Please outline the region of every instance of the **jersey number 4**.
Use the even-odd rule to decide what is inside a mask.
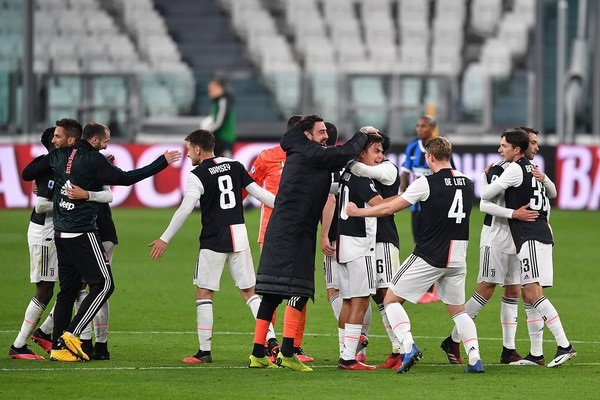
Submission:
[[[463,195],[461,189],[457,189],[453,200],[448,213],[448,218],[455,219],[457,224],[459,224],[463,221],[461,220],[467,216],[463,211]]]
[[[236,204],[236,200],[235,195],[233,191],[233,183],[230,175],[222,175],[217,178],[218,185],[220,192],[220,207],[223,209],[229,209],[234,208]]]

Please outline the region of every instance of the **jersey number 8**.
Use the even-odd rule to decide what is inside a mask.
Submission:
[[[223,175],[218,177],[217,181],[220,192],[220,205],[221,209],[230,209],[235,207],[236,203],[235,195],[233,191],[233,185],[232,181],[231,176],[227,175]]]

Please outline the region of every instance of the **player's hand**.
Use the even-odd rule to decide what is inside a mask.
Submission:
[[[85,200],[89,199],[89,195],[88,191],[83,189],[75,184],[71,183],[71,184],[67,186],[67,194],[70,200]]]
[[[367,134],[379,135],[380,131],[376,128],[372,126],[365,126],[361,128],[360,127],[360,131]]]
[[[150,254],[151,259],[155,260],[161,257],[164,252],[166,251],[168,244],[160,239],[157,239],[153,241],[147,246],[152,247]]]
[[[332,246],[330,241],[329,241],[328,237],[325,237],[321,238],[321,246],[323,253],[327,256],[333,256],[335,253],[335,247]]]
[[[36,196],[37,194],[37,186],[35,181],[33,181],[32,186],[32,191]]]
[[[515,219],[527,222],[531,222],[535,221],[538,217],[539,216],[539,212],[532,210],[528,209],[529,205],[530,204],[526,204],[521,207],[520,208],[513,211],[512,218]]]
[[[114,155],[107,155],[106,157],[107,161],[111,164],[114,164],[115,159]]]
[[[358,217],[359,209],[354,202],[349,202],[346,207],[346,214],[349,216],[354,217]]]
[[[491,168],[494,164],[493,163],[489,163],[491,164],[487,165],[483,172],[486,174],[488,173]]]
[[[545,175],[544,173],[540,171],[539,167],[536,165],[534,165],[534,167],[532,171],[532,175],[534,176],[537,181],[542,182],[544,181],[546,176]]]
[[[164,154],[165,157],[169,165],[175,162],[180,160],[182,157],[182,155],[180,151],[166,151]]]

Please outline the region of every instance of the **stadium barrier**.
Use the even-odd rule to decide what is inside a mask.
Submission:
[[[534,161],[546,173],[556,182],[559,194],[555,206],[565,209],[584,209],[597,210],[600,205],[600,147],[561,145],[557,146],[544,146]],[[113,187],[113,206],[134,207],[177,207],[182,198],[191,164],[185,157],[156,176],[149,178],[130,187]],[[34,158],[46,152],[42,145],[0,145],[0,208],[30,208],[34,203],[34,196],[31,191],[31,183],[22,181],[20,177],[21,170]],[[167,149],[184,151],[183,143],[150,145],[132,144],[111,144],[106,153],[115,155],[115,165],[124,170],[129,170],[148,164]],[[475,194],[479,195],[479,174],[489,164],[500,159],[495,146],[466,146],[456,145],[454,149],[453,160],[457,168],[475,181]],[[264,149],[278,145],[274,142],[239,142],[234,149],[234,157],[249,169],[258,154]],[[399,166],[404,162],[403,146],[392,147],[388,158]],[[248,199],[251,204],[258,205],[254,199]]]

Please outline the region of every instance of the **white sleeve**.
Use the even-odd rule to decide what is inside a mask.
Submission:
[[[428,199],[430,193],[429,186],[426,176],[421,176],[410,184],[407,188],[405,192],[401,194],[401,197],[410,203],[414,204],[420,201],[424,201]]]
[[[512,218],[512,214],[514,210],[509,208],[503,207],[493,202],[486,200],[482,199],[480,203],[480,208],[481,212],[488,214],[493,216],[506,218],[508,219]]]
[[[166,243],[170,241],[186,220],[193,210],[195,206],[204,192],[203,186],[199,178],[191,172],[188,177],[187,186],[185,194],[181,204],[174,214],[165,232],[161,235],[160,239]]]
[[[515,163],[511,163],[501,175],[481,191],[481,199],[486,200],[491,200],[509,187],[517,187],[523,182],[523,174],[520,166]]]
[[[274,208],[275,195],[267,190],[259,186],[256,182],[253,182],[247,186],[246,185],[246,190],[253,196],[262,203],[269,207]]]
[[[53,211],[53,201],[49,200],[49,199],[44,197],[38,196],[36,199],[35,208],[35,212],[39,214],[49,213]]]
[[[102,191],[96,192],[92,191],[88,191],[88,193],[89,197],[87,201],[91,201],[99,203],[111,203],[113,200],[113,195],[110,186],[104,185]]]
[[[351,167],[351,172],[358,176],[367,177],[378,181],[384,185],[388,186],[393,184],[398,179],[398,171],[394,164],[388,160],[384,160],[381,164],[373,166],[369,166],[360,162],[354,163]]]
[[[546,174],[544,179],[543,184],[546,190],[546,194],[548,198],[555,198],[557,195],[557,190],[555,185],[553,181],[549,178],[547,174]]]

